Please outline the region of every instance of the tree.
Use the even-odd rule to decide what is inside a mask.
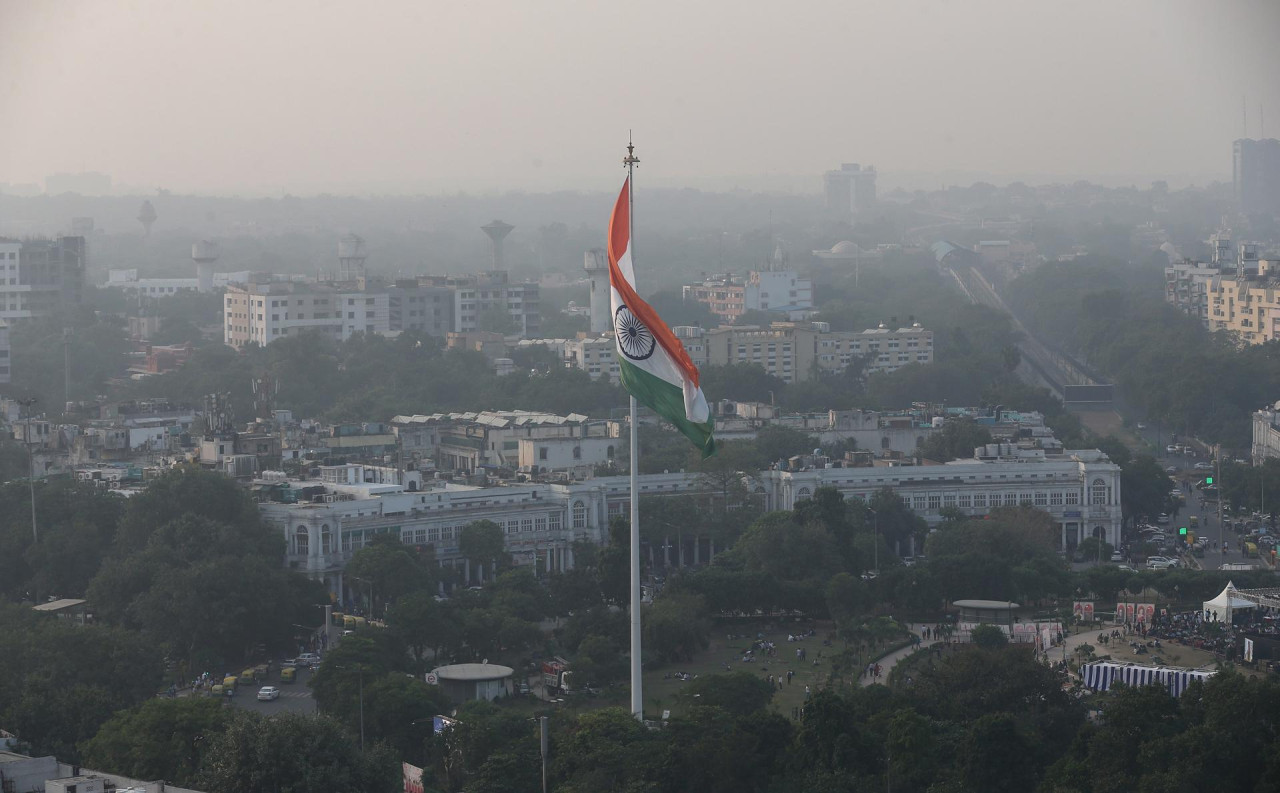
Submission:
[[[459,539],[459,550],[468,561],[483,569],[487,565],[491,579],[496,575],[498,566],[505,557],[505,536],[501,527],[489,520],[477,520],[463,526]]]
[[[76,625],[34,612],[29,608],[0,604],[0,721],[36,754],[54,754],[74,762],[79,758],[77,744],[92,737],[115,712],[129,708],[153,697],[160,686],[163,672],[160,651],[134,632],[100,625]]]
[[[370,614],[385,613],[387,604],[409,593],[432,588],[432,565],[423,565],[416,551],[402,544],[397,534],[385,533],[376,535],[370,543],[354,553],[346,568],[346,575],[366,585],[371,593]]]
[[[225,731],[213,739],[201,770],[199,786],[213,793],[276,793],[281,790],[299,793],[328,793],[335,790],[366,791],[370,793],[392,793],[400,788],[400,770],[394,753],[381,745],[362,752],[357,737],[330,717],[281,713],[268,719],[246,714],[237,716]]]
[[[501,334],[505,336],[519,333],[520,329],[516,319],[506,310],[500,307],[485,309],[477,313],[476,322],[476,328],[480,331]]]
[[[442,650],[447,654],[457,648],[461,641],[460,628],[452,614],[438,602],[429,591],[421,590],[400,598],[389,610],[387,616],[388,625],[399,634],[402,642],[411,650],[416,661],[420,664],[426,662],[426,649],[432,649],[432,660],[438,659]]]
[[[974,449],[991,442],[991,434],[986,428],[968,419],[953,418],[946,421],[941,430],[935,432],[927,438],[921,450],[921,454],[928,459],[940,462],[946,462],[954,459],[972,457]]]
[[[704,601],[699,595],[665,592],[645,611],[642,627],[644,632],[643,647],[661,662],[690,661],[693,655],[709,646],[708,634],[711,626]]]
[[[975,627],[971,632],[971,639],[975,646],[990,650],[997,649],[1008,644],[1008,637],[995,625],[982,624]]]
[[[228,727],[235,713],[218,700],[204,697],[184,697],[176,699],[150,699],[134,709],[119,712],[101,726],[94,737],[82,745],[83,763],[90,767],[108,769],[115,773],[140,779],[161,779],[183,787],[196,785],[198,770],[214,738]]]
[[[701,675],[682,690],[680,697],[687,705],[722,708],[736,716],[742,717],[766,708],[772,699],[775,689],[770,683],[751,673],[739,671],[722,674]]]

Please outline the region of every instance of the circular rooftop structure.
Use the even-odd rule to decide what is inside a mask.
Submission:
[[[440,680],[451,680],[465,682],[496,680],[511,676],[514,672],[513,668],[501,665],[482,663],[462,663],[438,667],[432,671]]]
[[[513,668],[501,665],[484,663],[463,663],[436,667],[427,677],[427,682],[439,685],[446,697],[456,703],[474,699],[490,701],[513,694],[512,682]]]
[[[1009,601],[998,601],[979,599],[954,600],[952,605],[960,610],[959,621],[963,623],[970,623],[1004,625],[1012,625],[1019,604]]]

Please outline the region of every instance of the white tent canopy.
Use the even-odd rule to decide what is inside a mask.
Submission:
[[[1229,581],[1223,591],[1213,599],[1203,602],[1203,613],[1206,620],[1230,623],[1232,619],[1234,611],[1255,608],[1257,604],[1239,597],[1233,583]]]

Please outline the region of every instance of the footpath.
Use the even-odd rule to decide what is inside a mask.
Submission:
[[[878,679],[865,675],[859,678],[859,684],[864,687],[887,681],[890,672],[899,662],[915,653],[938,643],[937,639],[923,639],[923,631],[926,627],[930,629],[930,636],[937,629],[937,625],[922,625],[910,624],[909,629],[910,633],[921,638],[920,643],[901,648],[893,652],[877,661],[881,668],[881,673]]]

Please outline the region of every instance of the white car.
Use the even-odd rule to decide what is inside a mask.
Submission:
[[[1147,428],[1145,424],[1143,423],[1138,423],[1137,425],[1137,429],[1141,430],[1145,430]]]
[[[281,692],[279,689],[273,686],[264,686],[257,692],[257,701],[273,701],[279,698]]]
[[[1179,566],[1179,561],[1165,557],[1149,557],[1146,564],[1148,569],[1155,570],[1165,570],[1171,568],[1175,568]]]
[[[1213,470],[1213,464],[1206,462],[1198,462],[1194,464],[1194,469],[1199,470]]]
[[[1171,454],[1176,453],[1180,451],[1179,447],[1175,445],[1168,445],[1166,448],[1166,452]]]
[[[1170,520],[1170,516],[1165,513],[1161,513],[1157,518],[1157,524],[1161,525],[1165,525],[1169,524]]]

